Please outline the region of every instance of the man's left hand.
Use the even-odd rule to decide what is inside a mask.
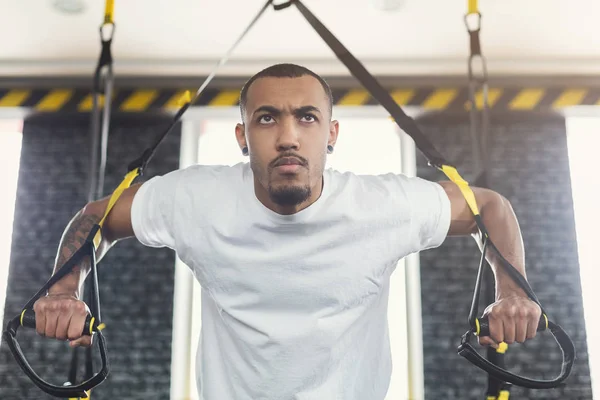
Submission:
[[[489,345],[497,349],[499,343],[504,342],[507,344],[511,344],[515,342],[522,343],[527,340],[535,337],[541,315],[541,309],[538,304],[534,302],[525,295],[519,294],[513,294],[505,296],[501,296],[497,301],[486,308],[483,315],[489,318],[490,337],[479,337],[479,343],[484,346]]]

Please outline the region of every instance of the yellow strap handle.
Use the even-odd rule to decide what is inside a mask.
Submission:
[[[505,354],[508,349],[508,345],[504,342],[501,342],[496,350],[497,353],[501,354]]]
[[[498,400],[509,400],[510,396],[510,392],[506,390],[503,390],[499,392]]]
[[[125,177],[121,183],[113,193],[109,201],[107,208],[103,217],[99,223],[99,226],[102,228],[105,221],[108,215],[116,203],[118,199],[122,194],[124,190],[131,186],[132,183],[139,174],[139,167],[127,173]],[[100,228],[96,234],[94,238],[94,245],[96,249],[99,247],[102,237]]]
[[[475,216],[479,215],[479,211],[478,206],[476,202],[475,196],[472,190],[469,186],[468,182],[463,179],[455,168],[447,165],[442,165],[441,169],[448,177],[448,178],[458,186],[461,191],[471,210]]]
[[[107,24],[113,24],[114,22],[113,18],[114,14],[114,0],[106,0],[105,12],[104,23]]]
[[[69,400],[80,400],[84,399],[84,398],[89,400],[91,398],[90,393],[91,395],[91,390],[86,390],[88,391],[84,391],[87,396],[88,397],[81,398],[83,397],[73,398],[69,398]]]
[[[468,0],[468,14],[478,14],[479,12],[478,4],[478,0]]]

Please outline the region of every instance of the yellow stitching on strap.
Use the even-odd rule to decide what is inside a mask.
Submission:
[[[468,0],[468,14],[475,14],[479,13],[478,4],[478,0]]]
[[[480,332],[480,323],[478,318],[475,319],[476,327],[476,335],[479,336]]]
[[[545,328],[548,329],[549,321],[548,323],[548,318],[546,314],[543,314],[545,321]]]
[[[498,399],[494,396],[489,396],[485,399],[488,400],[496,400]]]
[[[27,310],[23,310],[21,314],[20,321],[21,326],[23,326],[23,321],[24,315],[26,311]]]
[[[90,321],[89,332],[91,336],[93,333],[93,327],[95,319],[95,317],[92,317]]]
[[[102,228],[106,218],[121,195],[123,191],[129,187],[133,181],[137,176],[139,172],[139,168],[136,168],[128,173],[125,177],[122,182],[113,193],[109,201],[109,203],[102,219],[99,223],[100,227]],[[102,237],[100,228],[94,238],[94,245],[96,250],[100,244]]]
[[[448,177],[448,178],[458,186],[474,215],[479,215],[479,212],[474,193],[467,182],[460,176],[458,172],[454,167],[443,165],[441,169]]]
[[[105,24],[111,24],[115,21],[113,20],[114,10],[114,0],[106,0],[105,14],[104,21]]]

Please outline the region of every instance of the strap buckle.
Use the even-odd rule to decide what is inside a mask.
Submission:
[[[273,7],[275,11],[279,11],[287,8],[291,6],[296,0],[290,0],[283,3],[275,4],[273,4]]]

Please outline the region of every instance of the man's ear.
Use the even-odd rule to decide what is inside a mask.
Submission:
[[[244,148],[248,148],[247,144],[245,132],[245,125],[242,123],[238,123],[236,126],[235,131],[236,139],[238,143],[241,152]]]
[[[330,123],[329,135],[327,144],[333,146],[334,148],[337,141],[337,140],[339,132],[339,122],[336,120],[332,120]]]

